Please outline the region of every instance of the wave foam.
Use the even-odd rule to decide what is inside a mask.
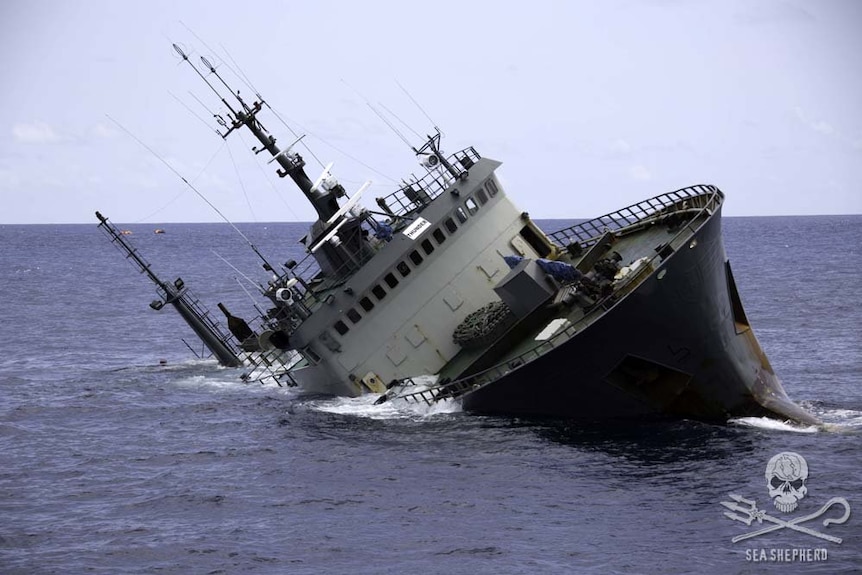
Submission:
[[[374,404],[379,396],[369,394],[354,398],[333,398],[308,402],[309,406],[316,411],[381,420],[394,419],[412,419],[430,417],[443,414],[457,413],[461,411],[460,403],[453,400],[442,400],[429,406],[423,403],[411,403],[394,399],[381,404]]]
[[[766,417],[743,417],[729,420],[729,424],[751,427],[776,431],[784,431],[798,433],[816,433],[821,430],[818,426],[803,426],[785,421],[781,421]]]

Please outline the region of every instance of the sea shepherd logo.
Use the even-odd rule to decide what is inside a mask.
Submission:
[[[733,543],[786,529],[802,533],[840,545],[843,539],[820,530],[819,525],[808,523],[827,515],[822,521],[822,528],[844,523],[850,518],[850,505],[844,497],[832,497],[816,512],[786,520],[767,514],[765,510],[758,509],[755,501],[736,494],[730,494],[731,501],[720,502],[728,510],[723,513],[729,519],[743,523],[749,527],[755,524],[758,528],[731,538]],[[800,501],[808,495],[807,483],[809,472],[806,460],[796,452],[782,452],[772,457],[766,466],[765,477],[769,495],[776,509],[783,514],[789,514],[796,510]],[[746,560],[751,561],[796,562],[825,561],[828,557],[827,548],[814,548],[764,549],[746,549]],[[838,516],[835,510],[843,511]]]

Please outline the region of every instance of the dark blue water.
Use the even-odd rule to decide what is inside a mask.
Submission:
[[[393,405],[371,406],[371,399],[301,398],[294,390],[239,384],[236,372],[196,358],[179,338],[194,342],[172,310],[150,311],[153,289],[92,226],[0,226],[0,346],[0,574],[82,573],[746,573],[852,573],[862,567],[862,381],[860,289],[862,285],[862,216],[725,219],[726,245],[750,320],[790,396],[833,425],[831,432],[747,419],[723,427],[687,421],[606,427],[471,416],[450,405],[433,413]],[[257,281],[264,277],[252,254],[225,225],[134,225],[132,240],[168,281],[179,275],[210,307],[222,300],[238,315],[253,316],[252,304],[234,278],[239,275],[212,254],[213,249]],[[733,544],[730,538],[757,529],[728,519],[719,503],[732,492],[757,501],[758,508],[785,519],[819,510],[831,497],[846,497],[853,511],[848,522],[824,527],[817,519],[804,525],[843,539],[839,544],[787,528]],[[769,458],[782,451],[796,451],[809,462],[808,492],[796,514],[782,515],[769,502],[764,473]],[[249,237],[277,262],[297,257],[302,225],[242,225]],[[826,559],[808,562],[753,561],[778,550],[826,550]]]

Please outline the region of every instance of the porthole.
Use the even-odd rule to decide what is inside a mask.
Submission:
[[[339,320],[334,325],[335,330],[342,336],[349,332],[349,328],[348,327],[343,321]]]

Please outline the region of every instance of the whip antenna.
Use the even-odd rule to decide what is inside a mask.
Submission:
[[[436,131],[440,132],[439,128],[436,123],[427,113],[424,109],[412,96],[400,82],[396,81],[396,83],[399,87],[405,94],[422,113],[428,120],[432,125]]]

